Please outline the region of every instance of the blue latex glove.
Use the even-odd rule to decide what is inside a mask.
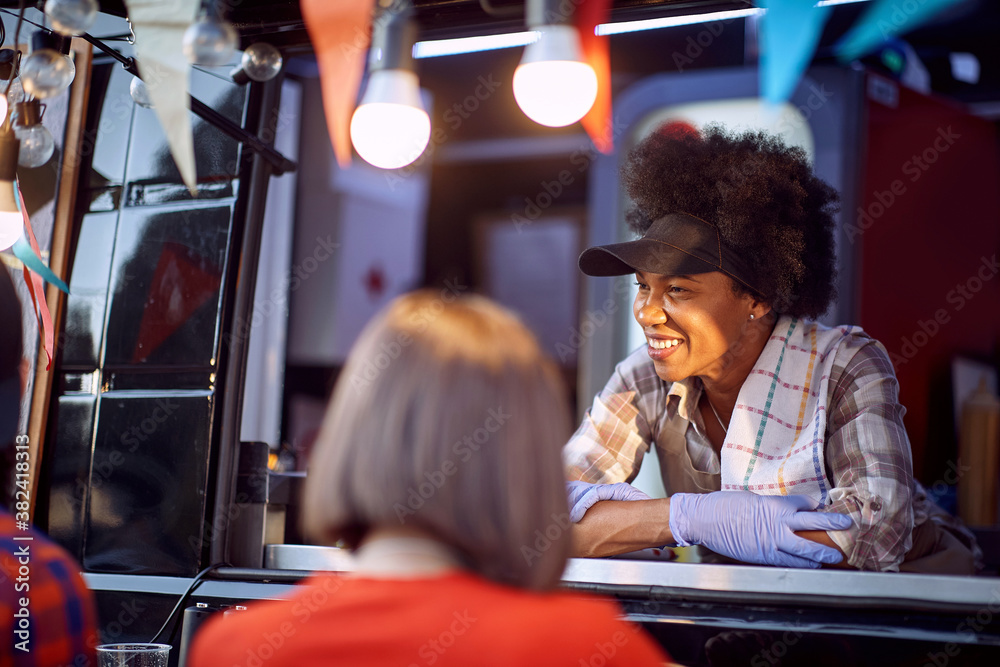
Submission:
[[[818,568],[821,563],[832,564],[840,562],[843,557],[839,551],[795,535],[793,531],[816,530],[845,530],[853,524],[849,516],[836,513],[813,512],[819,504],[806,495],[764,496],[745,491],[721,491],[707,494],[675,494],[671,497],[669,526],[678,546],[702,545],[718,553],[744,562],[775,565],[785,567]]]
[[[608,500],[623,501],[648,500],[649,496],[627,483],[603,484],[593,484],[580,481],[567,482],[567,490],[570,509],[570,520],[575,523],[580,521],[584,516],[587,510],[599,501]]]

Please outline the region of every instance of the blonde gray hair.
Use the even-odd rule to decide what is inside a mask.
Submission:
[[[545,358],[533,336],[511,313],[483,297],[421,291],[398,297],[370,322],[359,337],[340,376],[311,459],[304,496],[303,525],[307,536],[326,544],[340,540],[355,548],[370,528],[409,525],[425,531],[460,553],[469,569],[498,582],[539,589],[555,586],[565,566],[571,544],[560,448],[569,435],[569,413],[555,366]]]

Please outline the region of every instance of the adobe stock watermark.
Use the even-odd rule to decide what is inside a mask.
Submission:
[[[415,487],[411,486],[408,490],[405,504],[398,502],[394,503],[393,508],[401,524],[405,524],[407,517],[414,515],[459,471],[461,464],[466,463],[487,444],[492,435],[500,431],[512,415],[503,411],[503,405],[496,408],[490,408],[481,426],[452,445],[451,452],[453,456],[444,460],[436,470],[424,472],[424,480]]]
[[[219,536],[226,531],[231,524],[244,513],[246,509],[254,505],[253,496],[243,491],[238,491],[232,502],[228,507],[225,513],[214,517],[211,523],[207,525],[204,535],[188,535],[188,544],[193,554],[200,554],[205,543],[214,543]],[[253,488],[254,495],[261,496],[261,489],[266,489],[267,483],[267,475],[266,471],[249,476],[247,480],[248,485]]]
[[[704,28],[696,34],[688,36],[685,45],[683,52],[675,50],[671,55],[678,72],[683,72],[685,68],[695,63],[697,59],[701,57],[723,33],[726,27],[733,22],[736,18],[730,18],[706,23]]]
[[[503,82],[495,78],[493,73],[478,76],[476,85],[466,97],[455,103],[442,114],[452,133],[456,131],[481,108],[482,104],[491,98],[495,92],[503,86]],[[438,126],[432,131],[427,147],[414,162],[398,169],[385,170],[384,177],[390,191],[395,191],[396,187],[419,170],[426,162],[432,159],[436,149],[448,140],[450,134]]]
[[[565,363],[576,358],[578,352],[583,346],[599,329],[612,320],[614,315],[621,309],[621,295],[628,292],[629,281],[623,279],[615,280],[613,291],[616,296],[606,298],[599,310],[588,310],[581,319],[578,327],[570,327],[567,342],[560,341],[556,343],[555,350],[561,362]]]
[[[916,332],[901,338],[898,352],[893,351],[889,353],[891,362],[897,369],[907,363],[940,332],[942,326],[950,322],[953,312],[961,311],[983,288],[985,284],[993,279],[1000,270],[1000,263],[995,252],[991,257],[982,256],[977,271],[964,281],[955,285],[946,295],[946,301],[953,306],[950,310],[946,308],[937,308],[932,316],[925,320],[918,320]]]
[[[568,187],[574,184],[578,178],[588,170],[598,155],[598,150],[592,144],[586,148],[577,149],[569,156],[569,163],[574,166],[576,170],[566,169],[561,170],[550,180],[539,183],[539,191],[533,196],[524,196],[524,209],[510,215],[511,222],[517,231],[521,232],[523,227],[532,225],[537,220],[562,197]],[[620,123],[613,123],[608,128],[613,142],[627,129]]]
[[[355,56],[360,52],[367,52],[370,46],[372,34],[378,30],[398,13],[406,9],[409,3],[405,0],[394,0],[388,1],[380,0],[376,4],[375,15],[371,23],[363,28],[355,25],[353,37],[350,42],[344,41],[340,43],[340,52],[342,57],[347,58]]]
[[[285,620],[261,634],[261,640],[246,650],[246,656],[242,664],[246,667],[262,667],[280,651],[290,639],[297,634],[297,627],[289,620]],[[343,584],[343,578],[324,577],[321,585],[311,587],[306,594],[301,596],[292,607],[291,614],[301,625],[306,623],[329,601],[330,597],[338,592]]]
[[[127,461],[126,454],[134,454],[142,444],[148,441],[165,422],[180,408],[180,404],[168,397],[163,397],[156,400],[155,406],[148,416],[137,424],[133,424],[119,437],[119,444],[128,449],[124,451],[116,446],[104,457],[95,457],[88,480],[76,478],[75,486],[69,502],[75,507],[80,507],[90,492],[101,488],[110,481],[116,470]]]
[[[138,620],[147,609],[146,605],[135,598],[119,603],[119,610],[116,615],[114,612],[102,614],[102,618],[110,618],[107,624],[100,630],[91,631],[83,641],[90,652],[90,656],[86,652],[77,653],[72,662],[67,664],[76,667],[90,667],[93,663],[93,654],[97,646],[103,643],[114,643],[119,640],[125,632]]]
[[[853,244],[856,238],[873,226],[896,202],[908,192],[907,180],[910,184],[918,182],[921,178],[962,136],[949,127],[937,129],[937,133],[930,145],[918,154],[915,154],[901,165],[901,172],[907,179],[897,178],[892,181],[886,190],[875,190],[872,194],[873,200],[865,207],[858,207],[856,220],[844,227],[848,242]]]
[[[436,636],[423,643],[418,649],[417,653],[425,665],[433,665],[459,640],[478,619],[470,614],[469,609],[460,612],[456,611],[452,614],[452,618],[445,629]],[[420,663],[410,663],[409,667],[419,667]]]
[[[953,461],[948,461],[947,468],[943,475],[925,490],[934,496],[939,498],[947,492],[949,486],[954,486],[961,480],[964,475],[972,470],[971,466],[962,464],[961,459],[958,458]]]
[[[402,354],[403,350],[413,344],[413,338],[408,332],[400,332],[394,340],[382,344],[381,348],[374,358],[365,362],[360,372],[353,373],[349,380],[353,388],[360,390],[367,387],[382,374]],[[463,293],[469,290],[469,286],[447,278],[437,298],[414,314],[409,324],[417,333],[423,332],[443,311],[446,304],[453,302]]]
[[[320,265],[330,259],[341,244],[334,241],[328,236],[317,236],[313,252],[291,267],[289,273],[285,280],[268,294],[266,299],[259,301],[255,299],[254,305],[249,319],[239,316],[235,318],[232,330],[223,336],[223,340],[229,347],[236,341],[241,341],[248,338],[253,327],[259,326],[276,312],[285,313],[284,307],[293,293],[318,270]]]
[[[594,652],[589,656],[580,658],[578,663],[579,667],[606,667],[615,657],[622,648],[627,645],[634,636],[642,631],[638,624],[628,623],[631,633],[621,630],[614,631],[608,641],[599,641],[594,643]]]
[[[564,513],[553,513],[550,518],[551,522],[543,529],[535,529],[533,544],[522,544],[520,550],[522,556],[529,567],[556,543],[573,525],[568,512]]]
[[[928,0],[897,0],[892,6],[892,11],[887,20],[882,19],[875,24],[885,41],[899,32],[900,28],[904,27],[909,18],[921,10],[927,4]]]
[[[994,623],[996,614],[1000,611],[1000,588],[994,588],[986,605],[973,614],[969,615],[958,623],[955,630],[957,634],[965,635],[969,644],[978,644],[979,640],[976,634]],[[927,651],[927,660],[922,667],[947,667],[953,659],[960,655],[962,647],[958,642],[949,642],[943,646],[941,651]],[[959,664],[969,664],[964,661]]]
[[[750,663],[751,667],[771,667],[782,664],[782,660],[788,653],[791,647],[795,646],[805,635],[802,631],[796,630],[789,630],[784,632],[780,639],[773,642],[769,647],[764,649],[752,657]]]
[[[793,115],[785,115],[775,129],[778,133],[785,133],[791,128],[799,129],[808,126],[808,122],[814,114],[824,107],[834,96],[833,92],[826,89],[825,83],[817,84],[811,80],[808,85],[809,94],[802,104],[793,105],[801,115],[801,118]]]

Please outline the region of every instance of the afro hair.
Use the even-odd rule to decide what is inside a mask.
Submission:
[[[835,296],[835,251],[833,231],[838,198],[836,191],[813,174],[803,149],[785,145],[780,138],[761,131],[733,132],[714,124],[700,131],[677,131],[668,124],[646,137],[630,152],[622,170],[623,183],[633,204],[626,217],[630,229],[642,235],[656,219],[673,212],[685,212],[716,224],[722,238],[748,265],[752,284],[759,293],[752,293],[733,280],[736,294],[749,294],[770,304],[777,313],[814,319],[823,313]]]

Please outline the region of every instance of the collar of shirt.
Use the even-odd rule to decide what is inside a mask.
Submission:
[[[693,423],[700,423],[700,419],[696,419],[697,408],[703,388],[701,381],[696,377],[690,377],[672,383],[666,397],[666,408],[668,416],[672,419],[679,414],[683,419]]]
[[[697,408],[703,389],[701,381],[696,376],[673,382],[667,394],[665,410],[671,419],[678,415],[690,424],[685,438],[688,452],[693,467],[696,471],[714,474],[721,473],[721,462],[707,437],[704,423]]]

